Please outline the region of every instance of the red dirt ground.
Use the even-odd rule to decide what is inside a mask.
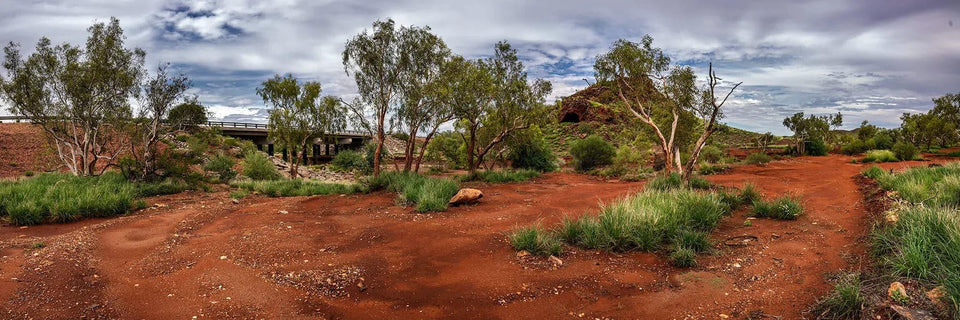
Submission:
[[[0,178],[20,176],[29,171],[38,172],[55,170],[59,161],[53,149],[47,144],[43,138],[44,133],[40,128],[27,123],[2,123],[0,133]]]
[[[853,178],[865,165],[849,163],[850,156],[803,157],[773,162],[764,167],[740,166],[709,179],[722,185],[739,186],[752,181],[767,196],[795,193],[803,197],[807,214],[796,221],[754,220],[746,227],[743,209],[725,220],[712,237],[719,242],[732,236],[751,235],[760,239],[744,247],[717,246],[719,254],[701,257],[699,268],[674,269],[662,255],[650,253],[608,253],[570,248],[562,255],[563,265],[556,269],[543,258],[518,258],[503,235],[515,227],[539,223],[552,227],[565,216],[596,214],[598,202],[607,202],[641,189],[643,183],[608,182],[577,174],[554,173],[523,184],[477,185],[486,195],[480,204],[432,214],[418,214],[395,205],[395,195],[383,192],[361,195],[282,198],[247,197],[238,204],[231,203],[226,192],[180,194],[149,199],[159,205],[125,217],[24,228],[0,226],[0,307],[5,318],[142,318],[146,319],[235,318],[521,318],[716,319],[724,315],[736,320],[771,315],[789,319],[812,317],[804,312],[830,288],[829,277],[839,271],[859,269],[864,250],[859,239],[867,229],[864,206]]]

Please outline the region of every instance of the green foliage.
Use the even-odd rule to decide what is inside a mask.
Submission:
[[[753,209],[751,212],[752,216],[763,218],[771,218],[781,220],[795,220],[804,213],[804,210],[799,197],[791,196],[783,196],[769,202],[761,200],[757,200],[753,201]]]
[[[750,154],[746,157],[744,161],[748,164],[752,164],[761,165],[768,163],[773,160],[770,156],[764,153],[758,153],[754,153]]]
[[[492,183],[498,183],[521,182],[526,181],[539,176],[541,172],[536,170],[528,169],[520,169],[518,170],[493,170],[479,171],[463,176],[458,177],[458,181],[482,181]]]
[[[588,171],[596,167],[608,165],[612,163],[612,159],[615,153],[614,147],[609,143],[598,136],[593,135],[573,143],[570,152],[574,159],[576,169],[580,171]]]
[[[652,251],[672,245],[678,245],[676,241],[690,241],[687,246],[699,240],[690,239],[697,236],[686,232],[708,232],[714,229],[729,208],[717,195],[686,190],[674,190],[672,191],[646,191],[602,207],[600,214],[596,217],[585,216],[578,220],[565,220],[559,232],[560,236],[565,242],[582,247],[618,251],[635,250]]]
[[[524,250],[534,255],[547,256],[557,256],[561,254],[562,250],[560,241],[554,233],[544,230],[538,226],[532,226],[528,227],[522,227],[516,229],[508,235],[508,239],[515,250]]]
[[[677,235],[673,243],[680,248],[687,248],[697,253],[702,253],[710,251],[713,245],[713,244],[708,233],[700,231],[682,230]]]
[[[828,153],[828,149],[823,139],[814,139],[806,142],[804,154],[812,156],[826,156]]]
[[[232,169],[236,163],[234,159],[221,153],[216,155],[209,160],[203,167],[204,171],[215,173],[221,182],[227,182],[233,179],[238,173]]]
[[[545,172],[550,172],[556,170],[556,157],[540,136],[540,139],[524,139],[511,147],[509,158],[512,168],[525,169],[530,169]]]
[[[337,194],[349,194],[366,192],[366,187],[359,184],[351,184],[329,183],[298,179],[290,180],[233,180],[230,185],[237,188],[248,191],[252,191],[272,197],[282,197],[303,196]]]
[[[403,204],[416,204],[416,210],[419,212],[442,211],[446,210],[448,202],[459,189],[457,182],[449,179],[437,178],[430,178],[411,172],[386,172],[377,177],[371,178],[368,182],[371,190],[384,189],[388,191],[399,193],[398,200]]]
[[[79,177],[67,174],[55,173],[43,173],[31,178],[14,181],[0,181],[0,215],[7,216],[12,224],[19,225],[30,225],[50,222],[59,223],[75,221],[92,217],[108,217],[127,213],[137,205],[136,198],[161,193],[182,191],[185,185],[176,185],[167,182],[159,183],[132,183],[120,174],[112,172],[99,176]]]
[[[335,155],[331,162],[333,166],[341,170],[355,172],[361,172],[361,173],[370,171],[371,167],[366,159],[365,154],[351,150],[343,150]]]
[[[669,257],[674,266],[679,267],[696,267],[698,264],[696,258],[697,253],[693,250],[689,248],[681,246],[669,255]]]
[[[876,145],[869,145],[868,143],[858,139],[853,141],[848,144],[844,145],[841,149],[841,153],[848,155],[855,155],[860,154],[872,149],[875,149]]]
[[[662,174],[647,182],[645,189],[651,190],[666,191],[680,189],[685,187],[691,189],[708,189],[712,187],[712,183],[707,180],[700,177],[691,177],[685,185],[681,175],[677,173],[669,173],[667,174]]]
[[[899,160],[893,152],[889,150],[871,150],[866,153],[866,156],[861,161],[865,163],[874,162],[895,162]]]
[[[917,158],[917,149],[912,143],[901,141],[896,143],[892,146],[891,151],[895,154],[896,158],[906,161],[913,160]]]
[[[253,180],[279,180],[281,177],[272,161],[264,154],[260,152],[251,152],[246,154],[242,166],[242,171],[243,175]]]
[[[834,288],[826,298],[818,302],[815,308],[815,313],[824,319],[859,319],[862,308],[866,301],[865,297],[861,292],[862,283],[859,274],[849,274],[843,276],[835,283]]]
[[[712,164],[706,163],[704,164],[700,164],[698,168],[698,173],[702,175],[711,175],[721,173],[732,168],[728,165],[722,164]]]
[[[877,166],[870,166],[872,167],[866,169],[861,173],[865,176],[872,179],[879,180],[881,176],[887,175],[887,171]]]
[[[758,200],[762,199],[762,195],[753,183],[746,183],[743,188],[742,188],[738,197],[743,203],[752,204]]]
[[[724,154],[723,150],[715,146],[707,145],[702,148],[699,160],[709,163],[716,163],[720,162],[723,158]]]
[[[244,189],[240,189],[242,190],[238,190],[230,192],[229,197],[232,199],[242,199],[249,195],[249,191]]]
[[[465,148],[463,144],[463,140],[455,131],[448,131],[437,134],[428,144],[425,158],[430,161],[439,162],[446,168],[452,169],[457,168],[463,168],[465,161]]]
[[[375,144],[365,144],[363,148],[364,150],[365,158],[367,162],[367,166],[373,169],[376,163],[381,163],[382,165],[384,159],[391,156],[388,150],[385,149],[381,150],[379,161],[375,161],[376,147],[378,146]]]
[[[167,119],[168,124],[182,130],[196,130],[200,125],[204,125],[208,120],[206,107],[194,101],[183,103],[172,108],[169,112]]]
[[[929,205],[960,205],[960,196],[956,193],[960,185],[960,163],[951,163],[940,167],[918,167],[896,174],[890,174],[880,169],[867,169],[863,174],[874,179],[885,189],[897,191],[901,198],[915,204],[923,203]]]

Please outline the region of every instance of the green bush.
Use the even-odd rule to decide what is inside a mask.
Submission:
[[[824,141],[819,139],[815,139],[817,140],[807,141],[805,145],[805,151],[806,155],[813,156],[825,156],[829,153],[826,145]]]
[[[712,187],[712,183],[705,179],[695,176],[690,178],[688,182],[685,185],[681,175],[677,173],[669,173],[660,175],[647,182],[644,189],[652,190],[665,191],[679,189],[686,187],[692,189],[708,189]]]
[[[698,173],[702,175],[709,175],[721,173],[732,168],[728,165],[720,164],[713,164],[705,163],[699,165],[698,169]]]
[[[551,149],[540,138],[540,141],[533,139],[525,139],[512,147],[508,157],[511,162],[511,167],[519,169],[529,169],[544,172],[550,172],[556,170],[556,157]]]
[[[892,151],[888,150],[870,150],[862,160],[862,162],[866,163],[873,162],[894,162],[899,161],[898,157]]]
[[[358,193],[367,191],[364,186],[357,184],[351,184],[329,183],[298,179],[290,180],[235,180],[231,182],[231,186],[248,191],[254,191],[272,197],[310,196],[313,195],[346,194]]]
[[[760,165],[768,163],[772,161],[772,158],[768,155],[764,153],[761,153],[757,152],[759,153],[754,153],[750,154],[746,157],[744,161],[748,164],[753,164]]]
[[[771,218],[781,220],[795,220],[804,213],[804,210],[799,197],[787,196],[782,196],[770,202],[761,200],[757,200],[753,202],[753,209],[751,213],[754,216],[762,218]]]
[[[608,142],[602,139],[600,136],[593,135],[575,142],[571,145],[570,154],[574,157],[575,167],[578,171],[588,171],[596,167],[608,165],[612,163],[612,159],[615,153],[614,147]]]
[[[891,149],[897,158],[906,161],[912,160],[916,159],[917,155],[917,149],[912,143],[901,141],[894,144]]]
[[[674,266],[679,267],[696,267],[698,264],[696,258],[696,253],[694,250],[684,247],[680,247],[670,254],[670,259]]]
[[[894,140],[889,134],[885,133],[879,133],[873,137],[873,146],[877,149],[891,149],[894,144]]]
[[[377,145],[373,143],[370,143],[363,146],[368,169],[369,168],[374,168],[374,162],[376,150]],[[380,159],[381,165],[384,164],[384,159],[390,158],[389,151],[385,147],[381,150]]]
[[[238,173],[232,169],[235,164],[235,160],[233,158],[220,153],[210,159],[203,167],[204,171],[215,173],[221,182],[227,182],[233,179]]]
[[[416,209],[418,212],[441,211],[446,210],[448,202],[459,189],[457,182],[449,179],[439,178],[431,178],[410,172],[386,172],[377,177],[371,178],[368,182],[370,190],[384,189],[391,192],[396,192],[399,194],[398,199],[402,204],[416,204]]]
[[[561,243],[555,234],[544,230],[538,226],[532,226],[530,227],[524,227],[516,229],[508,235],[508,239],[515,250],[524,250],[534,255],[547,256],[551,255],[556,256],[560,255],[562,251]]]
[[[865,176],[872,179],[879,179],[879,178],[887,173],[885,170],[877,166],[872,166],[869,168],[864,170],[862,173]]]
[[[750,183],[746,183],[743,188],[742,188],[738,197],[743,203],[752,204],[758,200],[763,199],[761,194],[754,184]]]
[[[716,163],[720,162],[723,158],[724,154],[723,150],[715,146],[707,145],[702,148],[699,160],[704,162],[711,163]]]
[[[280,174],[276,169],[276,167],[270,159],[268,159],[266,155],[260,152],[251,152],[246,154],[243,162],[242,169],[243,175],[253,180],[277,180],[281,178]]]
[[[916,167],[900,173],[891,174],[881,170],[868,169],[863,174],[874,179],[885,189],[897,191],[900,197],[909,202],[916,204],[923,203],[929,205],[960,205],[960,196],[955,193],[960,184],[960,163],[952,163],[939,167]]]
[[[368,163],[364,154],[351,150],[343,150],[335,155],[331,162],[332,165],[341,170],[355,172],[368,172],[371,168]]]
[[[124,214],[140,206],[136,199],[143,196],[179,192],[186,188],[185,184],[176,184],[172,182],[150,183],[132,183],[117,172],[108,172],[101,176],[81,177],[60,173],[51,173],[39,174],[34,177],[15,181],[0,182],[0,215],[7,216],[12,224],[19,225],[30,225],[51,222],[58,223],[75,221],[92,217],[108,217]]]
[[[869,150],[874,148],[876,146],[870,146],[865,142],[859,139],[853,141],[846,145],[841,148],[841,152],[846,155],[855,155],[863,153]]]

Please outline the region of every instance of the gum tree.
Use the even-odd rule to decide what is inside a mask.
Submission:
[[[813,115],[805,116],[803,112],[799,112],[783,120],[783,125],[793,132],[798,153],[802,155],[806,153],[805,142],[809,140],[822,140],[827,138],[830,133],[830,127],[839,128],[842,124],[842,113],[821,116]]]
[[[170,75],[167,70],[170,65],[161,65],[158,69],[156,74],[148,79],[143,83],[138,116],[129,123],[130,127],[129,134],[131,155],[139,167],[139,178],[146,179],[157,176],[157,168],[158,144],[162,135],[169,130],[162,122],[167,117],[174,105],[179,102],[196,104],[196,97],[187,97],[186,92],[191,86],[189,79],[183,75]]]
[[[268,106],[272,107],[269,111],[268,135],[276,144],[291,151],[290,174],[292,178],[298,176],[299,159],[305,157],[308,151],[308,144],[315,139],[322,139],[329,133],[343,130],[345,126],[345,112],[338,98],[330,96],[321,97],[321,84],[317,82],[305,82],[301,84],[293,75],[289,74],[283,77],[277,75],[263,82],[261,86],[257,88],[257,92]]]
[[[723,117],[722,106],[740,83],[734,84],[725,94],[717,92],[722,80],[715,75],[711,64],[708,71],[708,81],[705,88],[698,88],[696,76],[691,67],[681,66],[670,67],[670,58],[663,53],[661,49],[652,46],[653,38],[646,34],[640,43],[623,40],[616,41],[608,52],[597,57],[594,67],[596,80],[600,83],[609,83],[615,89],[620,105],[652,131],[656,138],[656,143],[664,155],[666,171],[674,171],[683,175],[684,180],[689,180],[701,151],[707,140],[718,128],[717,122]],[[686,133],[695,132],[699,129],[699,136],[692,147],[690,159],[685,166],[680,159],[679,138]],[[684,126],[683,116],[690,113],[700,117],[700,127],[690,124]],[[592,103],[603,105],[600,101]],[[619,106],[606,106],[612,108]]]
[[[0,96],[11,104],[11,113],[27,118],[42,129],[53,143],[59,158],[73,175],[84,176],[101,174],[126,148],[120,132],[132,115],[130,99],[138,94],[145,54],[142,49],[131,49],[124,46],[125,37],[117,19],[112,17],[109,23],[98,23],[88,28],[89,36],[84,47],[65,44],[54,46],[48,38],[41,38],[36,46],[36,52],[25,59],[21,56],[19,44],[11,43],[5,47],[3,66],[7,72],[6,77],[0,77]]]

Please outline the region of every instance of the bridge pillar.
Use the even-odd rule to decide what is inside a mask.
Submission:
[[[268,150],[267,152],[269,156],[273,156],[274,154],[274,145],[272,144],[268,144]]]
[[[339,144],[334,144],[334,155],[339,153]]]
[[[330,154],[330,145],[328,144],[324,144],[325,148],[325,152],[324,155],[329,156]]]
[[[283,161],[287,161],[288,159],[288,153],[286,148],[282,148],[281,151],[281,157]]]
[[[302,164],[305,165],[309,165],[308,162],[308,153],[306,149],[302,150]]]
[[[263,145],[261,144],[256,144],[257,150],[259,151],[263,151]]]

